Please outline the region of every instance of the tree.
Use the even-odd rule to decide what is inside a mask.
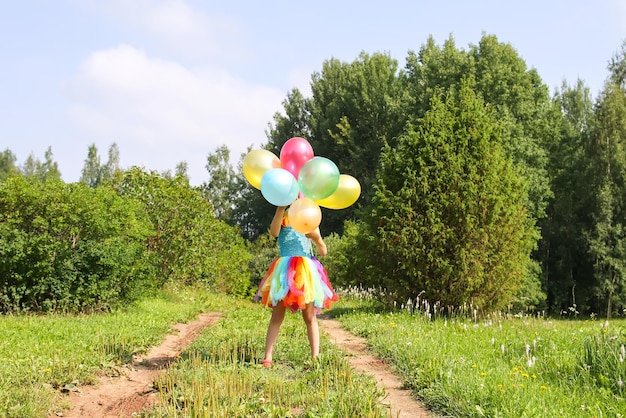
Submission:
[[[544,217],[548,199],[552,196],[546,167],[548,163],[547,150],[548,143],[558,134],[559,120],[551,110],[548,88],[534,69],[528,69],[524,61],[510,44],[502,43],[493,35],[483,35],[479,43],[471,46],[468,51],[458,50],[452,36],[439,48],[431,36],[418,53],[410,52],[407,59],[406,71],[407,77],[406,82],[411,104],[410,121],[414,123],[430,108],[430,101],[433,96],[454,86],[458,87],[465,76],[472,75],[476,81],[475,89],[489,107],[493,107],[498,118],[510,125],[502,139],[505,150],[527,179],[529,188],[529,207],[536,220]]]
[[[17,159],[15,155],[7,147],[0,155],[0,182],[19,174],[19,170],[16,164]]]
[[[539,222],[543,234],[539,252],[543,265],[543,283],[548,295],[548,307],[553,311],[558,312],[572,307],[580,311],[589,310],[589,301],[592,297],[593,269],[585,234],[591,224],[592,207],[585,150],[586,144],[589,140],[589,129],[594,124],[593,103],[589,89],[581,79],[573,86],[569,86],[565,81],[554,97],[554,111],[562,114],[560,134],[556,136],[549,149],[550,162],[548,166],[551,189],[554,195],[547,208],[547,216]]]
[[[26,177],[41,181],[52,180],[61,180],[61,174],[58,168],[58,164],[53,159],[53,155],[51,147],[48,147],[44,155],[44,162],[39,161],[31,152],[21,169],[22,174]]]
[[[400,297],[415,297],[423,292],[428,300],[440,302],[444,306],[459,306],[470,301],[484,309],[501,308],[515,300],[523,286],[538,280],[529,274],[531,253],[538,237],[534,222],[526,207],[527,193],[526,184],[504,151],[502,137],[508,127],[500,125],[494,114],[472,89],[472,79],[462,82],[460,89],[451,88],[446,97],[434,96],[430,108],[416,126],[411,126],[407,133],[399,138],[397,147],[386,147],[382,155],[372,202],[372,212],[367,221],[371,232],[378,241],[378,253],[370,255],[370,263],[384,264],[383,268],[387,273],[383,283],[388,289],[396,291]]]
[[[48,147],[44,155],[44,162],[39,166],[38,173],[39,178],[44,181],[49,179],[60,180],[61,178],[61,174],[58,168],[58,163],[53,160],[52,148]]]
[[[102,173],[101,177],[103,182],[111,181],[114,177],[117,172],[120,171],[120,154],[118,145],[114,141],[111,145],[108,152],[108,159],[105,165],[101,169]]]
[[[83,168],[81,174],[80,182],[84,183],[90,187],[94,188],[98,186],[102,183],[102,174],[100,159],[96,145],[94,144],[89,145],[87,159],[85,160]]]
[[[626,84],[624,68],[626,67],[626,42],[620,51],[609,64],[610,76],[597,102],[595,111],[596,123],[591,130],[591,139],[586,150],[589,166],[590,188],[593,192],[592,199],[592,225],[588,232],[589,247],[594,263],[595,296],[606,304],[607,316],[610,317],[615,304],[623,306],[626,302],[626,210],[624,198],[626,194]]]
[[[358,179],[362,187],[362,196],[357,204],[343,210],[324,210],[322,230],[326,234],[343,231],[343,221],[355,217],[355,211],[361,202],[369,201],[374,180],[374,172],[382,147],[387,143],[393,145],[397,137],[402,131],[406,121],[404,92],[399,77],[398,63],[387,54],[371,54],[361,53],[357,59],[349,64],[336,59],[325,60],[321,72],[313,74],[311,83],[312,97],[305,100],[298,91],[293,91],[284,104],[286,116],[275,115],[274,128],[269,131],[267,149],[278,154],[285,141],[294,136],[304,136],[311,144],[316,155],[324,156],[336,163],[341,173],[349,174]]]
[[[83,169],[82,169],[80,181],[93,188],[97,187],[104,183],[112,180],[117,172],[120,170],[119,163],[119,149],[116,143],[112,144],[109,149],[107,163],[103,165],[101,162],[95,142],[89,146],[87,159],[85,160]]]
[[[208,153],[206,168],[209,176],[209,180],[203,183],[201,187],[205,199],[212,204],[215,212],[215,217],[225,222],[232,223],[232,218],[233,206],[236,199],[236,189],[233,188],[235,179],[235,173],[230,163],[230,151],[226,145],[222,145],[216,149],[214,153]]]

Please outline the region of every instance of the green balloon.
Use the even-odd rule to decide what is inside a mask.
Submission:
[[[323,157],[315,157],[303,164],[298,176],[298,184],[303,195],[313,200],[318,200],[326,198],[335,192],[339,184],[339,180],[340,174],[338,169],[334,162],[327,158]]]

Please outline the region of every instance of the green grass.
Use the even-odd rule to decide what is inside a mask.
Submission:
[[[73,390],[76,386],[93,383],[99,371],[113,371],[113,366],[129,362],[133,354],[144,352],[151,346],[161,341],[163,336],[169,332],[171,323],[187,321],[209,307],[206,297],[194,292],[179,290],[163,292],[160,297],[144,301],[109,314],[96,314],[90,315],[0,316],[0,413],[0,417],[41,417],[46,415],[55,396],[62,390]]]
[[[160,389],[162,405],[147,416],[231,417],[246,416],[310,416],[379,417],[386,416],[387,410],[378,402],[383,394],[376,390],[373,378],[353,373],[341,353],[323,338],[320,363],[311,366],[305,328],[300,315],[287,315],[275,352],[275,367],[269,371],[256,363],[263,355],[265,332],[271,310],[254,303],[198,291],[177,289],[109,314],[29,316],[3,316],[0,321],[0,417],[20,418],[45,417],[50,412],[61,412],[69,406],[63,392],[94,382],[99,372],[115,374],[115,366],[130,362],[133,354],[144,352],[171,331],[170,324],[191,320],[201,311],[221,311],[225,316],[219,323],[207,329],[172,369],[154,385]]]
[[[624,350],[626,319],[614,320],[607,326],[604,321],[556,320],[526,316],[505,316],[497,313],[482,320],[461,316],[454,318],[434,318],[423,311],[400,310],[377,314],[373,308],[366,309],[361,302],[341,311],[340,320],[349,330],[367,338],[374,351],[393,365],[401,375],[407,386],[432,409],[448,416],[467,417],[626,417],[626,388],[622,385],[626,375],[626,362]]]
[[[168,371],[155,382],[161,402],[154,410],[141,414],[145,417],[384,417],[390,412],[381,403],[382,393],[376,389],[374,380],[351,370],[343,353],[322,338],[320,362],[311,365],[305,328],[300,315],[287,315],[274,354],[275,365],[270,371],[257,364],[263,355],[265,333],[270,310],[254,303],[197,291],[178,289],[112,313],[77,316],[5,316],[0,318],[0,417],[44,417],[68,406],[63,391],[94,382],[100,371],[114,373],[114,366],[129,362],[132,356],[160,342],[172,323],[190,320],[202,311],[222,311],[223,319],[206,330]],[[409,388],[437,414],[460,417],[626,417],[626,393],[623,382],[626,377],[626,320],[612,320],[608,326],[601,320],[563,320],[495,314],[482,319],[463,313],[447,318],[425,314],[425,309],[382,311],[370,301],[345,297],[330,310],[348,329],[367,338],[373,350],[395,367]]]
[[[380,403],[383,393],[377,390],[373,378],[355,373],[351,369],[344,355],[322,337],[320,361],[311,365],[306,329],[300,315],[288,313],[282,327],[274,352],[274,366],[268,370],[257,363],[263,358],[265,334],[271,310],[248,302],[231,303],[225,314],[224,319],[201,336],[189,349],[176,365],[157,381],[157,385],[161,391],[161,403],[149,417],[286,417],[291,416],[314,417],[386,417],[389,410]]]

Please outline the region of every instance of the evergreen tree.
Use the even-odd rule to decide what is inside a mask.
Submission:
[[[236,197],[236,192],[233,188],[235,173],[230,163],[230,151],[226,145],[222,145],[216,149],[214,153],[209,153],[206,166],[209,176],[209,180],[203,183],[201,187],[205,199],[211,203],[214,209],[216,218],[230,223],[232,219],[233,204]]]
[[[7,149],[0,153],[0,182],[19,174],[19,170],[16,164],[17,159],[13,152]]]
[[[384,264],[384,286],[404,297],[415,297],[423,292],[428,300],[440,302],[444,306],[457,306],[470,302],[485,309],[500,308],[515,300],[523,285],[534,292],[535,299],[526,303],[538,303],[537,278],[529,274],[531,252],[538,237],[534,222],[526,208],[527,194],[526,184],[505,154],[501,138],[506,129],[497,120],[494,114],[473,91],[471,82],[465,81],[459,90],[451,88],[444,102],[438,95],[433,97],[430,109],[420,121],[399,139],[397,148],[386,147],[382,155],[368,224],[378,242],[378,254],[372,254],[369,263]]]
[[[21,168],[21,172],[25,177],[41,181],[52,180],[61,180],[61,174],[58,168],[58,164],[53,159],[53,155],[51,147],[48,147],[44,155],[44,162],[42,162],[31,153]]]
[[[85,160],[83,168],[81,173],[80,182],[84,183],[90,187],[94,188],[98,186],[102,183],[102,178],[103,172],[102,172],[100,159],[96,145],[94,144],[89,145],[87,159]]]
[[[114,177],[117,172],[120,171],[120,154],[118,145],[114,141],[111,145],[108,152],[108,159],[105,165],[101,169],[102,173],[101,177],[103,182],[111,181]]]
[[[588,302],[591,296],[593,273],[590,257],[584,231],[588,229],[591,223],[590,215],[592,211],[590,204],[589,176],[586,172],[586,157],[584,151],[589,134],[589,129],[593,122],[593,103],[589,89],[580,79],[575,86],[569,86],[564,82],[560,90],[556,92],[554,99],[555,110],[562,115],[561,131],[549,149],[550,162],[549,167],[549,175],[554,196],[550,201],[546,217],[540,221],[543,238],[540,247],[540,258],[543,262],[543,273],[544,287],[548,294],[548,305],[551,311],[556,312],[572,307],[580,311],[589,309]]]
[[[589,248],[594,261],[594,295],[604,306],[609,317],[616,306],[623,307],[626,302],[626,287],[625,283],[626,267],[626,209],[624,200],[626,196],[626,79],[626,42],[619,53],[614,57],[609,66],[610,76],[597,102],[595,111],[596,123],[591,131],[591,138],[587,150],[589,167],[587,171],[591,180],[590,184],[593,195],[592,225],[588,233]],[[599,310],[601,306],[591,306]]]

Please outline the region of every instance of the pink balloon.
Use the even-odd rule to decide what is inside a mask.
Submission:
[[[308,161],[314,157],[314,153],[311,145],[306,139],[299,137],[293,137],[286,141],[281,149],[280,154],[281,169],[282,168],[288,171],[297,179],[301,168]]]

